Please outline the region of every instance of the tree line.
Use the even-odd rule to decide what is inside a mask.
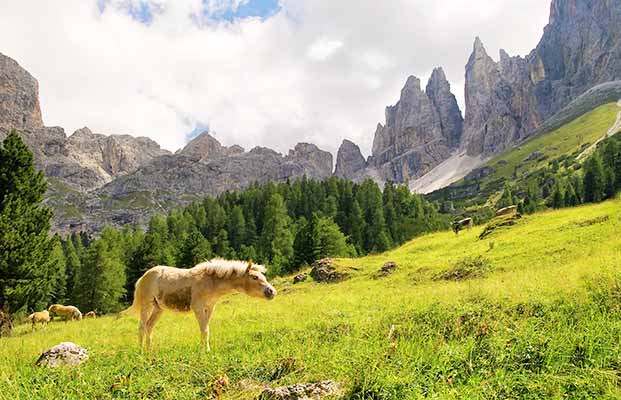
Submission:
[[[83,232],[63,238],[49,234],[52,211],[42,204],[47,185],[42,172],[35,170],[32,154],[16,132],[11,132],[0,147],[0,305],[7,305],[12,312],[23,312],[40,309],[51,302],[72,303],[84,311],[95,310],[103,313],[116,311],[132,298],[134,283],[146,270],[156,265],[171,265],[183,268],[189,268],[202,261],[215,257],[250,260],[267,265],[272,275],[290,273],[323,257],[356,256],[385,251],[423,233],[446,228],[450,217],[440,214],[434,204],[409,191],[406,187],[387,182],[382,190],[372,179],[359,184],[336,178],[320,181],[303,178],[282,183],[254,184],[241,192],[228,192],[172,211],[166,216],[156,215],[150,219],[146,228],[126,226],[121,229],[106,227],[93,238]]]

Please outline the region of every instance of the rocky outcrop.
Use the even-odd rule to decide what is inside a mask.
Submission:
[[[423,175],[450,156],[452,150],[451,143],[457,135],[454,130],[455,119],[450,98],[450,94],[441,78],[443,74],[437,71],[428,85],[431,96],[421,90],[419,79],[413,76],[409,77],[405,86],[402,90],[399,102],[394,106],[386,108],[386,125],[378,124],[374,139],[372,153],[369,163],[376,169],[383,180],[392,180],[398,182],[403,182]],[[447,118],[445,121],[446,127],[444,131],[440,112],[435,103],[442,105],[442,114]]]
[[[356,180],[365,169],[367,167],[367,163],[362,154],[359,147],[354,143],[346,139],[344,139],[338,150],[335,170],[334,175],[340,178],[352,180]]]
[[[198,160],[204,160],[212,158],[243,153],[244,149],[240,146],[236,145],[229,147],[224,146],[207,131],[205,131],[194,138],[181,150],[177,153]]]
[[[571,101],[595,85],[606,82],[621,79],[621,16],[621,2],[608,0],[553,0],[551,6],[549,24],[545,27],[543,36],[537,47],[528,57],[532,70],[539,73],[533,77],[537,87],[537,97],[539,101],[539,110],[543,118],[547,119]]]
[[[466,113],[462,147],[471,155],[500,153],[541,130],[542,123],[552,117],[570,102],[594,86],[606,82],[621,79],[621,34],[618,29],[621,23],[621,3],[617,1],[585,0],[554,0],[551,5],[550,20],[537,47],[527,57],[511,57],[501,49],[499,62],[495,62],[487,55],[481,41],[477,38],[469,61],[466,67]]]
[[[440,119],[442,134],[450,147],[455,147],[459,146],[463,128],[463,118],[456,99],[450,89],[450,85],[442,68],[435,68],[426,87],[426,93],[437,111]]]
[[[540,120],[534,96],[534,88],[528,77],[528,67],[526,61],[519,57],[512,58],[502,51],[501,61],[497,63],[488,55],[480,39],[476,38],[472,54],[466,67],[465,90],[466,112],[462,148],[466,149],[469,155],[490,154],[502,152],[525,137],[529,133],[536,129]]]
[[[38,94],[38,84],[37,80],[14,60],[0,53],[0,130],[20,129],[21,130],[28,129],[29,130],[43,127],[43,123],[41,113]]]
[[[281,174],[288,177],[299,177],[306,175],[307,177],[322,180],[331,176],[333,168],[333,158],[331,153],[319,149],[316,145],[307,143],[298,143],[288,154],[285,159]]]

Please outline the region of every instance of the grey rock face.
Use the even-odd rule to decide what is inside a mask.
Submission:
[[[378,124],[373,144],[372,156],[368,162],[379,172],[381,179],[403,182],[411,178],[415,178],[423,175],[450,156],[452,149],[451,144],[458,135],[453,125],[458,124],[455,117],[450,91],[447,87],[447,83],[443,82],[441,72],[437,71],[428,84],[430,96],[421,90],[419,79],[410,75],[402,91],[399,102],[394,106],[386,107],[386,122],[385,126]],[[445,119],[446,128],[443,130],[441,114]],[[438,109],[437,104],[441,107],[442,111]]]
[[[55,346],[54,346],[43,353],[36,362],[37,367],[38,366],[53,368],[64,366],[76,366],[82,363],[88,359],[88,354],[87,350],[71,342],[63,342]]]
[[[209,132],[205,131],[190,141],[178,154],[190,157],[199,160],[204,160],[223,156],[243,153],[244,149],[240,146],[236,145],[229,147],[222,146],[219,141],[209,134]]]
[[[334,175],[341,178],[355,180],[367,166],[367,163],[362,155],[359,147],[354,143],[346,139],[342,143],[338,150],[337,156],[336,167]]]
[[[426,87],[426,93],[429,98],[438,112],[443,135],[450,147],[455,147],[459,146],[460,141],[463,129],[463,118],[456,99],[450,89],[450,85],[442,68],[435,68]]]
[[[8,57],[0,54],[0,129],[6,130],[15,129],[28,129],[39,128],[43,126],[38,94],[38,83],[34,77],[24,69],[17,64],[19,63]]]
[[[316,145],[307,143],[298,143],[289,153],[285,159],[285,167],[283,171],[285,175],[298,177],[302,175],[318,179],[326,179],[332,175],[333,162],[333,158],[331,153],[319,149]]]
[[[478,37],[466,69],[466,113],[462,147],[472,155],[500,153],[540,130],[542,124],[573,100],[598,84],[621,79],[621,33],[618,28],[621,24],[621,3],[617,1],[597,0],[553,0],[551,5],[550,20],[538,45],[527,57],[511,57],[501,50],[499,62],[494,62],[487,54]]]

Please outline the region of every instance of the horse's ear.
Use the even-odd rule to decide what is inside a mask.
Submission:
[[[248,273],[249,273],[251,269],[253,264],[252,261],[249,261],[245,272]]]

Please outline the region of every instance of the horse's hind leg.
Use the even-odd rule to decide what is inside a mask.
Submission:
[[[152,300],[146,304],[142,304],[140,312],[139,335],[139,344],[142,349],[143,343],[145,340],[145,335],[147,335],[147,323],[149,320],[154,309],[155,305]],[[147,349],[148,351],[151,342],[147,340]]]
[[[163,312],[162,308],[155,304],[151,315],[146,324],[146,344],[147,348],[151,347],[152,336],[152,332],[155,325],[161,316]]]

